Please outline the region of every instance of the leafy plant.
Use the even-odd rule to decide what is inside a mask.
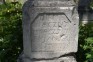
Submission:
[[[79,46],[78,50],[77,57],[78,62],[93,62],[93,24],[89,23],[91,24],[87,24],[83,26],[81,24],[80,26],[79,39]]]
[[[19,3],[5,3],[7,4],[0,5],[0,62],[16,62],[18,56],[22,50],[22,26],[21,28],[22,22],[22,9],[21,11],[22,5]]]

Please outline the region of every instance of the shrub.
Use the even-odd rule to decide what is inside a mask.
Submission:
[[[77,57],[78,62],[93,62],[93,22],[92,24],[90,23],[88,24],[87,24],[84,26],[80,25],[79,39],[79,46],[78,50]]]
[[[0,62],[16,62],[18,56],[22,50],[22,29],[21,24],[22,26],[22,13],[21,9],[22,5],[21,4],[17,2],[18,3],[8,3],[1,5],[0,6]]]

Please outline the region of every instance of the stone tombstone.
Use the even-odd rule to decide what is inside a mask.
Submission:
[[[93,0],[79,0],[78,7],[79,19],[81,23],[82,21],[82,24],[88,24],[88,23],[93,25],[93,7],[90,7],[90,5],[92,1]]]
[[[76,61],[74,57],[74,53],[77,52],[78,44],[78,28],[79,20],[78,13],[76,9],[77,6],[76,5],[73,0],[29,0],[24,4],[23,9],[23,38],[24,52],[24,56],[23,58],[24,62],[76,62]]]

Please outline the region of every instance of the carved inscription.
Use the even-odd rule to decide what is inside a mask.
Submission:
[[[32,48],[33,53],[34,52],[49,52],[56,51],[52,48],[55,44],[55,49],[57,49],[57,51],[60,51],[59,48],[63,49],[61,48],[64,48],[60,46],[64,43],[62,42],[65,41],[66,35],[69,28],[70,27],[65,26],[68,24],[70,25],[70,23],[67,18],[63,15],[42,15],[44,16],[39,16],[34,22],[31,26],[31,32],[32,30],[31,34],[32,38],[31,37],[32,42],[31,40],[33,50]]]

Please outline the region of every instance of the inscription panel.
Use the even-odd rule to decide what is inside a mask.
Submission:
[[[67,50],[67,46],[70,46],[67,44],[71,41],[75,41],[75,39],[71,39],[72,36],[74,36],[72,29],[73,31],[73,27],[71,30],[72,25],[73,26],[66,17],[66,16],[62,14],[63,15],[59,14],[55,14],[51,15],[52,14],[48,15],[50,14],[42,14],[44,15],[39,15],[39,17],[32,23],[31,28],[31,45],[32,47],[31,48],[32,52],[56,52],[54,51],[58,52],[62,52],[64,49],[65,47]]]

